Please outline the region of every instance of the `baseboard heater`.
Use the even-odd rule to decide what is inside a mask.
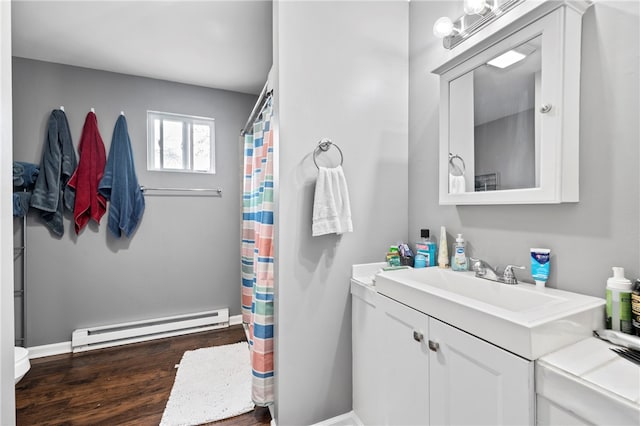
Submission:
[[[71,344],[73,353],[78,352],[145,341],[222,328],[229,327],[229,312],[227,308],[217,310],[159,318],[102,326],[79,329],[73,331]]]

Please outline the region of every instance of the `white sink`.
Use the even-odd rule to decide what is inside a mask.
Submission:
[[[509,285],[474,277],[474,272],[457,272],[432,267],[417,269],[406,269],[382,272],[377,275],[375,285],[379,293],[400,302],[521,356],[531,360],[583,339],[591,336],[594,329],[602,328],[604,323],[604,299],[548,288],[539,288],[530,284]]]

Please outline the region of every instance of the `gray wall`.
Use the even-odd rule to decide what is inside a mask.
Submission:
[[[580,202],[576,204],[513,206],[440,206],[438,202],[437,171],[439,82],[437,76],[429,73],[446,57],[441,42],[431,34],[432,23],[440,16],[460,16],[463,2],[429,1],[411,1],[410,6],[410,82],[409,183],[411,196],[409,203],[409,232],[415,241],[421,227],[435,228],[446,225],[450,244],[455,233],[464,233],[470,255],[480,257],[495,265],[518,264],[527,266],[527,270],[517,274],[531,283],[529,253],[529,247],[549,247],[553,253],[549,286],[601,297],[612,266],[624,266],[628,278],[637,278],[640,273],[639,203],[640,183],[638,169],[640,132],[638,127],[639,105],[639,2],[596,2],[583,16],[580,130]]]
[[[407,238],[408,20],[408,2],[402,0],[381,2],[276,2],[274,12],[274,72],[276,77],[277,145],[277,228],[276,360],[276,421],[279,426],[311,424],[351,410],[351,303],[349,284],[352,264],[383,260],[389,245]],[[312,153],[321,137],[331,138],[343,151],[345,173],[350,195],[354,232],[342,235],[310,236],[314,188],[317,172],[312,160]]]
[[[107,214],[103,217],[100,226],[91,223],[77,237],[69,217],[65,222],[65,234],[62,239],[54,238],[31,211],[27,226],[28,346],[68,341],[76,328],[229,307],[231,316],[240,313],[239,238],[240,163],[239,133],[256,100],[256,96],[18,58],[13,58],[13,91],[14,159],[40,163],[46,124],[51,110],[64,105],[69,120],[74,146],[78,145],[85,118],[91,107],[95,108],[101,135],[108,153],[114,124],[121,110],[125,112],[133,147],[136,170],[140,184],[150,187],[202,187],[223,189],[222,197],[184,195],[164,196],[146,195],[146,210],[138,229],[131,239],[116,240],[107,230]],[[212,117],[216,120],[216,175],[193,175],[181,173],[147,172],[146,167],[146,110],[151,110]],[[16,238],[19,238],[19,222],[14,221]]]

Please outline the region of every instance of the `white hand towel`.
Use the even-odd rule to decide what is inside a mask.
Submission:
[[[457,176],[449,173],[449,194],[466,193],[465,184],[465,180],[464,175]]]
[[[349,196],[346,181],[342,167],[339,166],[334,168],[319,167],[319,171],[315,191],[313,211],[312,236],[318,236],[333,233],[340,234],[353,231]]]

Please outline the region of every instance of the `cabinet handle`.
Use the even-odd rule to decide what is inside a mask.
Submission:
[[[422,342],[424,338],[424,336],[422,332],[415,330],[413,332],[413,336],[414,340],[419,341],[417,342]]]
[[[431,340],[429,340],[428,345],[429,349],[434,352],[437,352],[439,349],[439,345],[438,343]]]
[[[552,110],[552,105],[550,104],[543,104],[540,109],[539,111],[542,113],[547,113]]]

